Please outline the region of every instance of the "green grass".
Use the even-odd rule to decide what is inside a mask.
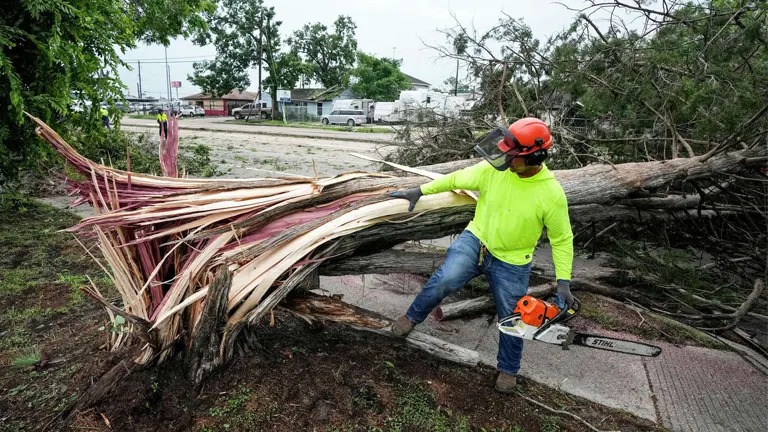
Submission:
[[[428,430],[442,432],[462,432],[472,430],[467,418],[459,415],[454,415],[451,411],[439,409],[432,393],[417,385],[408,385],[397,398],[394,411],[385,422],[384,430],[395,432],[414,430]]]
[[[7,294],[12,294],[23,291],[24,289],[36,286],[35,276],[36,270],[25,268],[16,268],[14,269],[0,269],[0,295]]]
[[[25,349],[11,361],[11,366],[21,368],[25,368],[34,365],[39,362],[41,358],[41,354],[39,349],[36,345],[34,347]]]
[[[7,197],[0,204],[0,243],[4,252],[0,255],[0,336],[0,351],[14,351],[34,345],[32,333],[40,321],[60,312],[75,313],[88,303],[78,288],[86,283],[85,274],[89,274],[106,296],[113,288],[106,276],[82,250],[70,233],[58,232],[77,223],[80,219],[71,212],[65,211],[19,196],[12,199]],[[46,286],[64,284],[68,287],[67,301],[55,310],[41,302],[41,292]]]
[[[131,114],[127,116],[132,119],[147,119],[156,120],[156,115],[146,114]],[[179,117],[179,120],[183,120],[189,117]]]
[[[560,432],[561,428],[560,423],[560,419],[556,416],[547,416],[542,419],[541,426],[541,432]]]
[[[12,307],[0,313],[0,328],[8,329],[6,334],[0,337],[0,351],[4,351],[11,350],[15,351],[27,348],[33,344],[29,328],[33,326],[42,319],[49,317],[55,312],[49,308],[34,307],[17,309]]]
[[[273,120],[258,121],[232,120],[227,120],[228,123],[263,126],[288,127],[297,128],[305,128],[329,130],[347,132],[376,133],[391,133],[394,131],[390,128],[380,127],[358,126],[353,127],[347,126],[340,126],[332,125],[326,126],[319,123],[305,123],[301,122],[297,123],[290,123],[286,124],[281,121]]]

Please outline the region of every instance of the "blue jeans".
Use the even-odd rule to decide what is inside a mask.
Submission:
[[[465,230],[449,248],[445,262],[431,277],[412,303],[406,314],[409,320],[416,323],[422,323],[432,311],[447,296],[462,287],[473,278],[484,273],[491,288],[499,318],[503,318],[512,314],[520,298],[526,294],[531,270],[531,263],[524,265],[514,265],[502,261],[485,251],[482,263],[479,264],[481,244],[480,240],[469,231]],[[499,348],[497,356],[497,367],[499,371],[515,376],[519,371],[523,348],[523,339],[499,332]]]

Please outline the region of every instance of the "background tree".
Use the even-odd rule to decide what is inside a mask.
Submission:
[[[264,56],[262,34],[267,10],[262,0],[223,0],[216,12],[208,17],[209,33],[200,34],[194,41],[200,45],[213,44],[218,54],[214,60],[193,63],[194,73],[187,78],[194,84],[202,88],[204,92],[219,96],[225,95],[234,89],[245,90],[250,84],[248,68],[257,68]]]
[[[352,91],[359,97],[373,99],[379,101],[395,101],[399,96],[400,92],[411,88],[411,82],[399,69],[401,62],[400,60],[385,58],[377,58],[359,51],[357,56],[358,60],[357,66],[350,73],[355,82],[351,87]]]
[[[101,131],[97,113],[100,102],[121,99],[124,88],[117,78],[117,67],[126,65],[119,59],[119,54],[136,46],[137,42],[168,44],[171,37],[189,36],[205,29],[204,15],[214,10],[214,3],[207,0],[136,0],[128,2],[116,2],[108,0],[75,0],[67,2],[56,2],[40,0],[15,0],[0,2],[0,121],[0,186],[14,179],[20,169],[30,168],[53,157],[34,134],[34,128],[23,114],[24,110],[41,118],[63,133],[73,128]],[[73,113],[71,109],[73,97],[92,102],[90,112]]]
[[[282,52],[281,39],[279,33],[279,27],[283,22],[274,20],[275,11],[270,7],[266,14],[266,20],[264,30],[264,55],[265,65],[268,77],[263,80],[263,86],[269,89],[272,102],[272,117],[276,119],[278,107],[277,94],[277,89],[293,89],[301,77],[311,73],[311,67],[303,62],[295,51]]]
[[[320,23],[307,24],[301,29],[294,32],[294,35],[286,40],[287,44],[300,54],[304,60],[312,66],[311,76],[326,88],[347,85],[350,69],[354,66],[357,49],[357,42],[355,38],[356,25],[349,16],[339,16],[333,24],[333,31],[329,32],[328,26]]]
[[[467,83],[461,80],[458,80],[458,85],[455,77],[448,77],[443,83],[442,87],[439,90],[446,93],[454,93],[455,90],[458,93],[472,93],[473,90],[469,83]]]
[[[218,96],[226,94],[235,89],[242,91],[251,84],[248,69],[261,67],[265,68],[269,76],[262,79],[259,88],[267,87],[271,93],[273,114],[277,111],[276,93],[278,88],[293,88],[300,76],[306,69],[296,53],[281,53],[281,40],[279,34],[280,21],[276,21],[274,7],[264,7],[263,0],[225,0],[216,14],[210,17],[209,22],[210,32],[197,38],[195,42],[201,45],[212,44],[216,47],[217,53],[215,60],[192,64],[195,72],[189,78],[192,83],[199,86],[205,91]]]

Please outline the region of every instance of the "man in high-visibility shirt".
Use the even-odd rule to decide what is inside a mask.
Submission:
[[[571,230],[565,193],[554,176],[543,163],[553,143],[549,129],[540,119],[524,118],[513,123],[508,129],[499,128],[490,133],[474,148],[484,157],[485,161],[435,180],[420,187],[394,192],[392,196],[408,199],[412,210],[421,196],[460,189],[480,191],[474,218],[466,229],[448,249],[446,261],[431,277],[415,299],[405,315],[397,319],[391,329],[396,336],[405,337],[415,325],[425,320],[430,313],[445,297],[463,286],[474,277],[485,274],[494,297],[499,318],[504,318],[512,314],[519,299],[527,293],[534,249],[546,225],[556,271],[558,303],[562,307],[571,307],[574,301],[569,287],[573,257],[573,235]],[[500,333],[495,390],[510,394],[515,388],[523,350],[523,339]]]
[[[159,111],[156,117],[156,119],[159,125],[159,132],[161,137],[165,137],[167,140],[168,132],[168,121],[166,113],[163,111]]]
[[[103,105],[100,109],[100,113],[102,122],[102,126],[107,129],[111,129],[109,115],[108,116],[108,111]]]

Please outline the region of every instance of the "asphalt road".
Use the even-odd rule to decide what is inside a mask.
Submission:
[[[187,118],[179,121],[180,129],[189,130],[199,130],[266,135],[300,137],[319,139],[359,142],[372,142],[384,144],[392,141],[393,134],[385,133],[371,133],[336,131],[332,130],[304,128],[240,124],[226,123],[232,117],[202,117],[198,118]],[[157,128],[156,120],[149,119],[133,119],[127,116],[121,120],[122,125],[127,126],[153,128]]]

